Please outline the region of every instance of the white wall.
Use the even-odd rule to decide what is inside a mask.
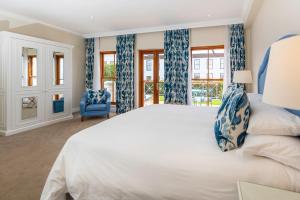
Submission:
[[[220,45],[225,45],[227,38],[227,26],[219,26],[215,27],[199,28],[191,29],[190,36],[190,41],[191,47],[201,46]],[[136,107],[138,104],[138,94],[139,90],[138,86],[138,78],[139,72],[138,73],[139,66],[138,68],[139,62],[138,60],[139,56],[139,50],[154,49],[164,49],[164,32],[153,32],[151,33],[136,34],[135,51],[135,98]],[[99,55],[99,51],[116,51],[116,37],[101,37],[99,42],[100,46],[96,55]],[[100,67],[98,64],[96,67]]]
[[[295,33],[300,34],[300,0],[263,0],[261,7],[249,28],[250,33],[251,49],[251,56],[248,64],[253,66],[251,67],[254,79],[253,89],[256,93],[257,89],[257,74],[265,52],[268,47],[275,41],[280,38],[280,37],[290,33]]]

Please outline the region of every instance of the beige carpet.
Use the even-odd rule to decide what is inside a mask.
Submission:
[[[40,128],[30,131],[6,137],[0,137],[0,200],[36,200],[40,198],[40,195],[49,172],[59,152],[66,141],[69,137],[81,130],[105,120],[107,118],[93,118],[87,119],[83,122],[81,122],[78,113],[74,119],[56,124]]]

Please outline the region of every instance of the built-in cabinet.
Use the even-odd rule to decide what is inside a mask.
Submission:
[[[21,132],[60,121],[72,118],[72,46],[65,44],[18,34],[7,32],[0,32],[0,71],[1,75],[0,86],[0,133],[3,135],[9,135]]]

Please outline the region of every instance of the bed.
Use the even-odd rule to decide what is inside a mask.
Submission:
[[[252,182],[300,192],[300,186],[296,180],[300,178],[300,172],[269,159],[260,157],[241,157],[234,151],[223,153],[217,146],[214,136],[213,125],[217,110],[213,108],[169,105],[155,105],[139,109],[123,114],[84,130],[73,136],[68,140],[59,155],[50,173],[43,191],[41,199],[45,200],[60,199],[65,199],[65,193],[69,192],[74,199],[133,200],[160,200],[164,199],[173,200],[197,200],[201,199],[230,200],[238,199],[236,183],[239,180]]]
[[[241,156],[237,150],[222,152],[216,143],[213,127],[217,112],[217,108],[170,105],[155,105],[142,108],[120,115],[77,133],[67,141],[54,164],[46,182],[41,198],[43,200],[56,200],[65,199],[65,194],[69,193],[76,200],[189,200],[238,200],[237,181],[245,181],[293,191],[300,192],[300,171],[287,166],[268,158],[256,156]],[[260,70],[258,79],[259,93],[263,93],[263,89],[268,60],[268,51]],[[300,111],[293,111],[294,114],[300,115]]]

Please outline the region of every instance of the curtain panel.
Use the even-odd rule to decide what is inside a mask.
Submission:
[[[87,90],[89,89],[93,89],[93,81],[94,63],[94,47],[95,39],[93,38],[87,38],[89,39],[85,39],[86,55],[86,78],[85,85]]]
[[[244,29],[244,25],[242,24],[234,24],[229,26],[230,47],[230,60],[231,78],[231,82],[233,81],[233,77],[234,71],[240,70],[244,70],[245,68],[245,42]]]
[[[180,30],[169,30],[164,33],[164,66],[165,70],[164,77],[165,80],[164,85],[164,100],[165,104],[181,104],[186,105],[188,102],[188,78],[189,56],[189,29],[182,29]]]
[[[134,109],[134,55],[135,37],[134,33],[133,34],[125,35],[117,36],[116,55],[116,111],[118,114],[127,112]]]

